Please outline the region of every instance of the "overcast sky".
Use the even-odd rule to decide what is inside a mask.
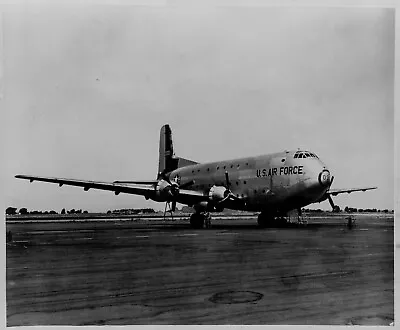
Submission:
[[[84,193],[83,189],[14,179],[16,173],[106,181],[155,179],[157,173],[159,128],[167,122],[172,127],[176,155],[202,162],[263,154],[287,149],[306,148],[317,154],[327,165],[335,177],[333,188],[379,186],[377,191],[341,195],[334,199],[339,206],[393,208],[394,88],[394,10],[375,8],[334,8],[268,7],[258,8],[208,7],[60,6],[9,7],[3,15],[3,97],[6,113],[5,135],[6,139],[5,162],[6,206],[60,211],[63,207],[96,211],[120,208],[149,207],[160,209],[165,206],[138,196],[91,190]],[[314,206],[329,209],[327,201]]]

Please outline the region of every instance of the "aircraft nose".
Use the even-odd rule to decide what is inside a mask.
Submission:
[[[330,184],[331,180],[331,176],[329,170],[325,169],[323,171],[319,173],[318,178],[319,183],[323,186],[328,186]]]

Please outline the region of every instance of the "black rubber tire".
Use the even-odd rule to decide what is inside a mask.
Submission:
[[[274,217],[270,215],[266,214],[260,213],[257,220],[258,226],[261,228],[268,228],[272,226],[273,226],[274,222]]]
[[[195,213],[191,215],[190,219],[190,223],[192,228],[199,229],[204,227],[204,216],[203,216],[200,214]]]

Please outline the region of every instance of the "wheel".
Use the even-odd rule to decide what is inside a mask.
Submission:
[[[204,224],[204,216],[198,213],[195,213],[191,215],[190,219],[190,223],[192,227],[193,228],[200,229],[198,228],[203,228]]]
[[[267,228],[272,226],[274,219],[274,217],[270,214],[260,213],[257,220],[258,224],[260,228]]]

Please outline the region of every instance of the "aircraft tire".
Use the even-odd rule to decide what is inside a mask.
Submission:
[[[190,219],[190,223],[192,228],[199,229],[204,227],[204,216],[200,214],[196,213],[195,213],[191,215]]]
[[[273,216],[266,214],[260,213],[257,220],[259,228],[268,228],[272,226],[274,218]]]

